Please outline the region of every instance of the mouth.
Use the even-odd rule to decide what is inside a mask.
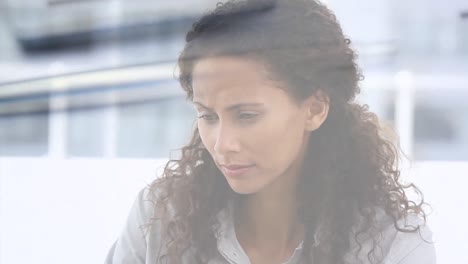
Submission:
[[[249,164],[245,165],[239,164],[221,164],[220,163],[221,167],[225,167],[226,168],[232,170],[240,169],[253,166],[255,164]]]
[[[221,165],[222,170],[225,175],[232,177],[236,177],[244,175],[251,170],[252,170],[255,165],[254,164],[252,165]]]

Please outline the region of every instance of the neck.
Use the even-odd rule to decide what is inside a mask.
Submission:
[[[302,157],[293,164],[281,175],[277,179],[261,190],[253,194],[241,196],[240,200],[236,204],[234,222],[237,237],[242,247],[252,249],[265,256],[276,256],[280,259],[285,256],[289,256],[304,239],[305,227],[298,218],[298,209],[299,205],[297,197],[297,184],[302,173],[303,161],[304,153],[300,153]]]
[[[304,238],[304,227],[297,217],[298,205],[296,191],[297,187],[296,182],[297,173],[289,175],[296,175],[283,177],[258,193],[253,194],[242,197],[236,205],[235,224],[236,234],[240,243],[245,248],[255,248],[256,251],[266,254],[285,255],[290,255]]]

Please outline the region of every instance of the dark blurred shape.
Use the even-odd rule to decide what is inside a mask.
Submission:
[[[453,123],[454,122],[453,118],[450,118],[449,114],[446,109],[439,109],[433,106],[421,104],[416,106],[415,113],[416,118],[414,124],[415,138],[419,142],[455,142],[457,137],[456,130]]]
[[[123,42],[141,41],[143,39],[153,38],[157,42],[158,39],[162,40],[168,37],[168,35],[182,33],[190,26],[194,18],[190,17],[177,17],[155,22],[142,23],[138,23],[130,25],[124,25],[117,27],[112,27],[96,29],[92,29],[88,31],[76,32],[66,32],[62,34],[50,35],[42,35],[35,37],[31,37],[27,36],[18,38],[19,43],[24,51],[29,54],[48,52],[56,52],[73,49],[91,48],[91,46],[101,43],[112,41]]]
[[[468,17],[468,9],[467,11],[463,11],[460,13],[460,17],[463,19],[467,19]]]
[[[48,6],[54,6],[66,4],[75,3],[92,2],[101,1],[105,1],[103,0],[48,0],[47,2]]]

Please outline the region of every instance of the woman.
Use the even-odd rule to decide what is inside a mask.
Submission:
[[[398,152],[390,140],[384,138],[376,116],[354,101],[361,76],[355,62],[355,54],[332,12],[322,4],[311,0],[228,1],[198,20],[186,36],[186,44],[179,58],[180,82],[199,115],[190,143],[183,148],[180,160],[169,160],[162,177],[140,192],[129,216],[125,229],[108,254],[107,263],[334,263],[435,263],[435,253],[430,231],[425,224],[425,214],[419,203],[409,200],[405,194],[406,187],[419,191],[414,185],[404,186],[399,183]]]

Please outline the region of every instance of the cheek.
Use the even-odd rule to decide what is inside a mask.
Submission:
[[[298,121],[290,118],[289,120],[278,120],[269,126],[264,126],[261,136],[258,136],[255,142],[258,145],[261,152],[256,155],[261,158],[262,163],[269,167],[276,168],[287,166],[295,159],[303,143],[304,129]]]
[[[203,125],[199,124],[198,126],[198,130],[200,137],[201,140],[206,149],[210,151],[211,152],[212,147],[214,143],[212,143],[212,137],[210,133],[210,130],[208,129]]]

